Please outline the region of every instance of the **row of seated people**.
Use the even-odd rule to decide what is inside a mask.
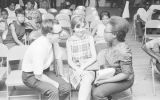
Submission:
[[[66,96],[70,91],[70,83],[76,88],[80,85],[78,96],[78,100],[87,100],[91,98],[91,90],[93,86],[92,96],[94,100],[100,100],[106,98],[112,94],[125,90],[131,87],[134,81],[134,77],[132,65],[132,58],[131,51],[125,43],[125,37],[128,32],[129,28],[129,23],[124,19],[120,17],[116,16],[109,18],[110,16],[108,12],[102,13],[102,21],[96,16],[93,20],[97,23],[101,23],[96,25],[88,35],[87,28],[89,22],[86,20],[92,19],[93,15],[86,19],[87,10],[81,15],[73,15],[70,22],[71,26],[71,32],[67,38],[66,43],[66,49],[60,48],[60,45],[57,43],[60,41],[59,34],[63,28],[59,24],[57,20],[53,19],[54,15],[50,14],[42,14],[42,21],[36,20],[36,25],[38,25],[39,29],[33,32],[40,34],[29,46],[24,57],[22,64],[22,78],[25,85],[32,88],[39,90],[43,95],[49,96],[49,100],[59,100],[59,96]],[[11,23],[11,31],[10,36],[12,36],[12,40],[17,36],[12,34],[22,34],[24,31],[21,33],[22,29],[26,29],[23,25],[25,17],[24,10],[20,8],[16,10],[17,20]],[[63,70],[62,57],[67,56],[68,63],[71,67],[70,72],[70,80],[71,82],[67,82],[62,69]],[[108,42],[105,45],[107,48],[101,51],[97,55],[95,47],[95,43],[99,38],[105,40],[103,43]],[[59,72],[59,76],[56,76],[53,72],[48,70],[53,60],[57,61]],[[100,65],[102,69],[98,71],[98,75],[96,78],[95,75],[94,70],[99,70]],[[16,44],[23,45],[21,41],[17,37],[18,43],[12,42]],[[9,34],[7,32],[6,39]],[[87,13],[90,15],[90,11]],[[54,46],[54,54],[53,52],[53,48]]]
[[[25,12],[21,9],[17,9],[14,13],[9,13],[7,9],[2,9],[1,12],[1,18],[0,23],[1,27],[0,30],[1,36],[0,41],[7,45],[10,48],[15,45],[23,45],[24,43],[24,36],[26,36],[26,33],[31,33],[29,32],[33,31],[32,34],[36,33],[40,29],[41,25],[40,24],[42,19],[45,19],[45,17],[53,17],[54,20],[55,13],[51,13],[47,14],[48,13],[46,9],[39,8],[38,10],[34,9],[34,5],[33,2],[29,1],[28,2],[26,5],[27,6]],[[109,12],[102,12],[101,17],[103,23],[97,26],[97,28],[93,28],[92,32],[91,34],[95,35],[95,33],[99,34],[99,36],[103,36],[104,25],[103,25],[104,22],[105,24],[110,16]],[[15,4],[13,3],[12,2],[8,8],[8,9],[12,9],[16,7],[12,6]],[[66,27],[62,27],[69,33],[70,33],[70,28]],[[98,15],[98,13],[97,15],[95,15],[99,18],[97,19],[100,23],[100,19]],[[76,13],[71,16],[78,14],[76,14],[79,10],[76,11],[73,11]],[[57,13],[56,9],[55,12]],[[10,17],[11,15],[13,16],[11,17]],[[14,14],[15,17],[13,17]],[[35,38],[38,36],[34,37]],[[97,13],[97,11],[95,12]],[[83,12],[82,13],[83,15]],[[54,15],[51,15],[52,14]],[[70,25],[70,22],[69,23]],[[32,38],[32,35],[31,36]]]
[[[160,20],[160,8],[159,10],[160,5],[159,3],[157,4],[152,5],[148,2],[144,2],[142,6],[143,7],[140,7],[137,11],[137,12],[134,17],[134,19],[136,27],[136,33],[139,40],[142,41],[142,38],[144,34],[144,27],[146,22],[152,20]],[[150,33],[155,34],[159,34],[159,29],[148,29],[147,31]]]

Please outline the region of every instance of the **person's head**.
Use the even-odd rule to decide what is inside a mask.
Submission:
[[[20,23],[24,23],[25,19],[25,11],[21,8],[17,9],[16,8],[15,14],[16,12],[17,21]]]
[[[27,10],[29,10],[33,9],[35,4],[34,0],[28,0],[25,5]]]
[[[8,17],[8,11],[6,9],[2,9],[1,11],[1,15],[3,19],[7,19]]]
[[[40,7],[41,8],[45,9],[49,9],[50,8],[49,4],[50,5],[48,1],[49,0],[42,0]]]
[[[100,15],[100,19],[106,24],[108,21],[110,17],[110,13],[107,11],[102,11]]]
[[[144,2],[143,8],[146,10],[148,10],[151,4],[149,3],[151,2]]]
[[[14,0],[10,0],[8,4],[8,8],[13,11],[15,10],[15,8],[16,4]]]
[[[59,35],[54,33],[54,31],[56,27],[53,26],[56,24],[57,24],[57,22],[51,19],[46,19],[42,21],[42,34],[48,38],[51,43],[54,43],[56,40],[57,42],[57,40],[59,37]]]
[[[76,17],[72,18],[71,23],[71,27],[73,30],[75,35],[79,37],[82,37],[83,36],[85,32],[84,33],[85,29],[86,23],[84,18],[81,16],[74,16]]]
[[[106,27],[104,33],[104,37],[106,41],[111,43],[112,42],[115,40],[117,40],[119,42],[124,42],[125,40],[126,34],[128,33],[129,29],[129,24],[127,20],[121,17],[117,16],[112,16],[109,20],[107,24],[106,23]]]

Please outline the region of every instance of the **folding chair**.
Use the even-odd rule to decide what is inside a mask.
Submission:
[[[22,80],[22,71],[20,70],[21,64],[21,62],[23,59],[24,54],[28,46],[15,46],[11,48],[8,53],[7,62],[8,70],[7,75],[8,73],[6,82],[7,86],[7,93],[8,91],[7,96],[8,100],[10,100],[10,98],[25,97],[34,96],[36,95],[24,95],[26,94],[22,95],[12,95],[13,91],[17,88],[15,87],[22,87],[27,88],[29,87],[25,86]],[[18,65],[18,69],[16,70],[10,70],[12,69],[11,67],[13,66],[10,66],[10,61],[14,61],[16,60],[20,60]],[[39,93],[39,100],[41,100],[41,96]],[[10,92],[9,89],[10,88],[13,87],[13,90],[12,88]],[[33,91],[32,89],[31,91]]]
[[[159,74],[160,76],[160,73],[156,67],[156,59],[152,58],[151,58],[150,62],[152,71],[152,83],[153,91],[153,95],[156,95],[155,84],[155,72]]]
[[[73,15],[72,14],[71,10],[67,9],[62,9],[61,11],[60,9],[60,14],[65,14],[69,16]]]
[[[60,25],[63,27],[67,28],[71,28],[71,25],[70,21],[66,20],[59,20]]]
[[[0,81],[4,80],[6,78],[7,70],[7,64],[6,61],[7,63],[7,58],[8,50],[7,46],[3,45],[5,44],[0,43]],[[4,91],[0,91],[1,92],[6,92],[5,89]]]
[[[55,18],[59,21],[60,20],[65,20],[70,21],[70,17],[68,15],[59,13],[60,14],[57,14]]]
[[[158,20],[151,20],[147,22],[146,22],[145,26],[145,30],[143,38],[143,41],[141,42],[146,43],[146,40],[149,39],[154,39],[160,37],[160,35],[158,34],[147,34],[147,28],[160,28],[160,21]]]

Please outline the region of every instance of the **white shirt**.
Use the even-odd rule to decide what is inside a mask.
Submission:
[[[50,67],[50,66],[53,61],[53,52],[52,45],[49,41],[45,36],[41,36],[30,45],[25,54],[24,57],[22,64],[22,71],[27,72],[32,72],[36,75],[40,75],[43,73],[43,69],[44,70]]]
[[[149,17],[149,15],[147,11],[143,8],[139,8],[137,11],[137,15],[139,15],[142,20],[146,22],[148,17]]]

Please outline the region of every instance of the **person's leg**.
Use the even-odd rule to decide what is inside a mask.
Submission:
[[[56,0],[50,0],[51,4],[51,8],[56,8],[57,7],[56,4],[57,3]]]
[[[30,74],[26,73],[23,72],[22,74],[22,78],[25,85],[29,87],[35,89],[33,90],[37,90],[41,92],[41,94],[42,94],[48,97],[49,99],[47,100],[59,100],[59,90],[57,88],[50,84],[46,82],[40,81],[36,79],[33,73]]]
[[[109,83],[103,84],[97,87],[93,88],[92,94],[93,98],[93,100],[106,100],[103,98],[105,98],[113,94],[118,93],[127,89],[131,87],[134,81],[135,80],[131,80],[129,81],[125,81],[114,83]]]
[[[71,90],[71,85],[68,83],[63,79],[59,76],[56,76],[53,72],[49,71],[50,72],[46,72],[45,74],[52,79],[59,83],[59,93],[60,97],[67,98],[68,97]]]
[[[95,73],[91,71],[88,71],[84,72],[84,73],[82,77],[82,79],[80,83],[80,87],[78,95],[78,100],[90,100],[91,96],[91,92],[92,84],[94,80],[95,76]]]
[[[141,22],[136,22],[136,33],[139,39],[142,39],[144,33],[143,32],[142,26]]]

